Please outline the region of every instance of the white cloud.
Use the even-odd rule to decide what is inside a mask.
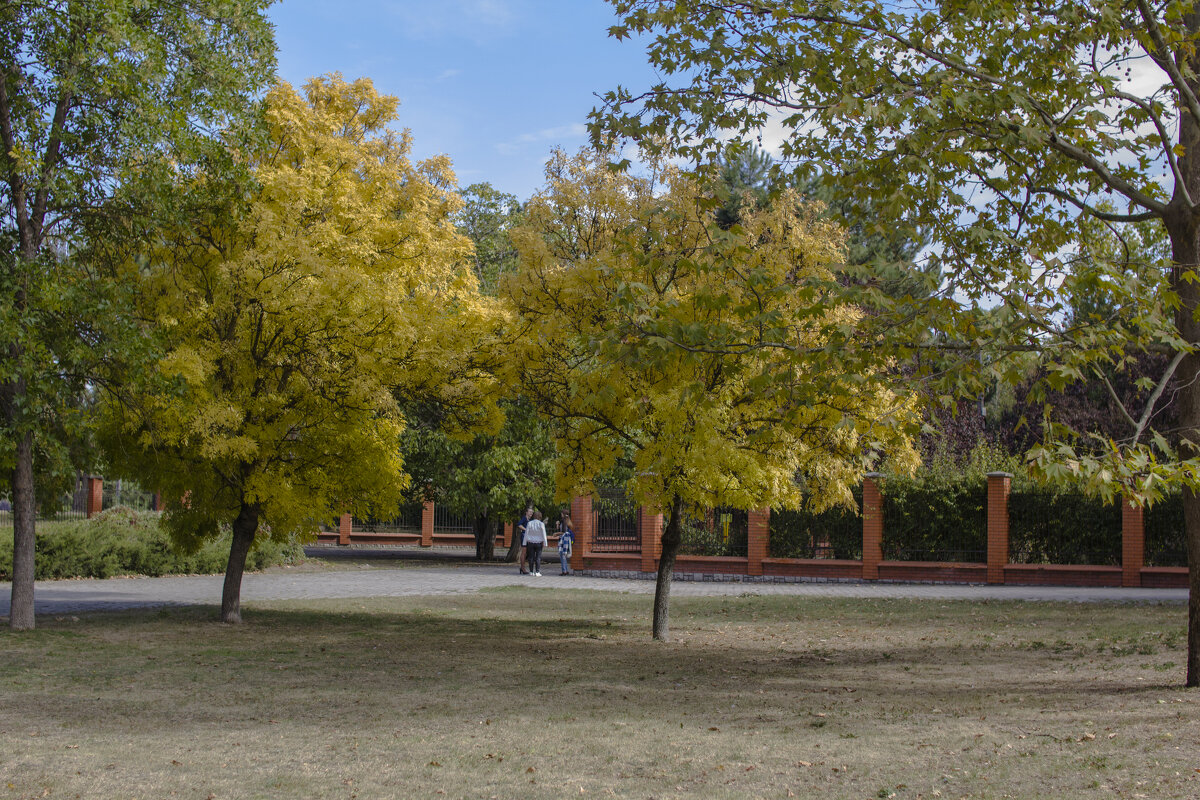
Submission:
[[[387,4],[386,9],[398,33],[408,39],[466,38],[477,43],[508,35],[515,30],[519,17],[510,0],[440,0],[436,2],[415,2],[411,0],[401,0]]]
[[[587,126],[579,122],[522,134],[507,142],[498,143],[495,147],[500,154],[507,156],[513,155],[529,146],[549,143],[553,145],[564,145],[569,142],[578,141],[587,137]]]

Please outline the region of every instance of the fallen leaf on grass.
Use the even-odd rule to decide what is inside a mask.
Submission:
[[[442,766],[439,762],[435,761],[430,761],[427,766],[434,767],[440,767]]]

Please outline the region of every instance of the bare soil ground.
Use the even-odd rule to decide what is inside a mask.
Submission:
[[[0,796],[108,798],[560,798],[564,797],[709,798],[1046,798],[1069,797],[1194,798],[1200,795],[1200,693],[1183,689],[1184,607],[845,600],[786,597],[674,599],[672,644],[649,641],[649,596],[519,588],[459,596],[254,605],[240,627],[221,626],[210,607],[43,619],[34,633],[0,632]]]

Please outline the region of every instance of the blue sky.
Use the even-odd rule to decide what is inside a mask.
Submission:
[[[610,5],[600,0],[283,0],[270,8],[270,19],[275,23],[280,77],[299,88],[310,76],[339,71],[348,79],[370,76],[378,90],[401,98],[399,126],[412,130],[416,158],[444,152],[452,157],[461,187],[483,180],[524,200],[542,184],[542,167],[554,145],[573,151],[586,143],[586,115],[600,101],[594,96],[621,84],[636,89],[647,88],[656,78],[644,59],[644,47],[636,41],[609,38],[606,29],[617,21]]]

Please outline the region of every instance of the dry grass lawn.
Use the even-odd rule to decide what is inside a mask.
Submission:
[[[0,632],[0,795],[22,798],[561,798],[565,797],[706,798],[911,798],[1200,797],[1200,692],[1183,690],[1184,607],[834,600],[780,597],[674,600],[672,644],[654,644],[648,637],[649,596],[507,588],[475,595],[252,606],[240,628],[219,625],[212,607],[44,619],[35,633]]]

